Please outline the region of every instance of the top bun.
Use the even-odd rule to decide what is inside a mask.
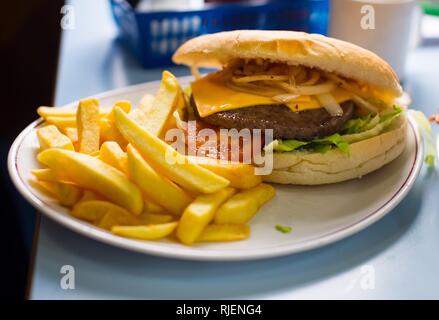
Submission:
[[[237,30],[204,35],[191,39],[178,48],[173,57],[173,61],[178,64],[184,64],[190,66],[220,68],[233,59],[251,59],[260,58],[292,65],[300,65],[317,68],[379,87],[398,97],[403,93],[397,76],[389,64],[372,52],[350,43],[321,35],[290,31],[246,30]]]

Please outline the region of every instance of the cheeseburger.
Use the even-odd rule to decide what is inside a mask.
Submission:
[[[264,147],[273,151],[273,172],[263,178],[269,182],[288,184],[312,185],[333,183],[359,177],[378,169],[398,157],[404,149],[406,134],[406,118],[403,109],[395,103],[402,92],[397,76],[389,65],[375,54],[353,44],[320,35],[289,31],[270,31],[242,30],[205,35],[190,40],[177,49],[173,57],[173,62],[191,67],[196,78],[191,84],[190,103],[197,121],[216,128],[253,129],[272,129],[274,141]],[[198,72],[199,67],[215,68],[220,70],[201,77]]]

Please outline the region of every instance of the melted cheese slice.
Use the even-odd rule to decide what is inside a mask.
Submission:
[[[200,116],[205,117],[218,112],[242,108],[259,105],[276,105],[281,104],[271,99],[271,98],[233,90],[217,80],[207,76],[191,83],[192,93],[194,99]],[[297,112],[312,109],[317,109],[322,107],[314,96],[300,96],[286,104],[291,110]],[[351,95],[343,89],[338,88],[331,93],[338,103],[351,99]]]

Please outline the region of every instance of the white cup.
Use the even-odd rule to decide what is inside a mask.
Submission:
[[[347,41],[358,45],[374,52],[388,62],[393,68],[398,75],[400,79],[404,79],[407,56],[410,50],[416,46],[419,38],[419,25],[421,13],[416,0],[331,0],[330,5],[329,36]]]

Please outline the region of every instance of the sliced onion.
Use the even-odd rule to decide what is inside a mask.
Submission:
[[[355,94],[359,96],[366,97],[371,95],[366,92],[364,92],[354,83],[350,83],[347,81],[334,74],[328,73],[327,72],[326,76],[337,83],[343,88],[350,92]]]
[[[275,89],[271,87],[258,85],[254,84],[243,84],[237,85],[232,82],[226,82],[226,86],[234,90],[243,92],[251,94],[269,97],[272,97],[276,95],[282,94],[283,92],[279,90],[275,90]]]
[[[181,129],[185,131],[188,129],[188,123],[182,120],[178,111],[179,110],[177,110],[173,112],[173,115],[175,119],[176,125],[179,129]]]
[[[320,73],[318,71],[314,70],[312,70],[311,73],[311,75],[309,79],[299,85],[306,86],[308,86],[313,85],[319,81],[320,77]]]
[[[289,76],[287,75],[273,75],[268,74],[264,75],[257,75],[238,77],[234,77],[232,78],[233,82],[238,83],[245,83],[257,81],[282,81],[289,80]]]
[[[357,95],[353,94],[352,99],[352,100],[360,106],[374,113],[378,113],[379,110],[373,105],[369,102]]]
[[[273,84],[275,83],[285,90],[293,94],[306,95],[315,95],[328,93],[332,91],[336,88],[336,84],[331,81],[329,81],[324,83],[310,86],[290,86],[289,84],[282,82],[273,82]]]
[[[191,67],[191,71],[192,75],[196,78],[194,79],[198,79],[196,80],[200,79],[202,77],[197,66],[195,65]]]
[[[294,94],[281,94],[273,97],[272,99],[278,102],[285,103],[287,103],[300,97],[300,95]]]
[[[320,103],[327,111],[331,116],[342,116],[343,114],[343,110],[339,104],[331,94],[327,93],[322,93],[324,94],[320,94],[316,95],[316,97],[319,101]]]

